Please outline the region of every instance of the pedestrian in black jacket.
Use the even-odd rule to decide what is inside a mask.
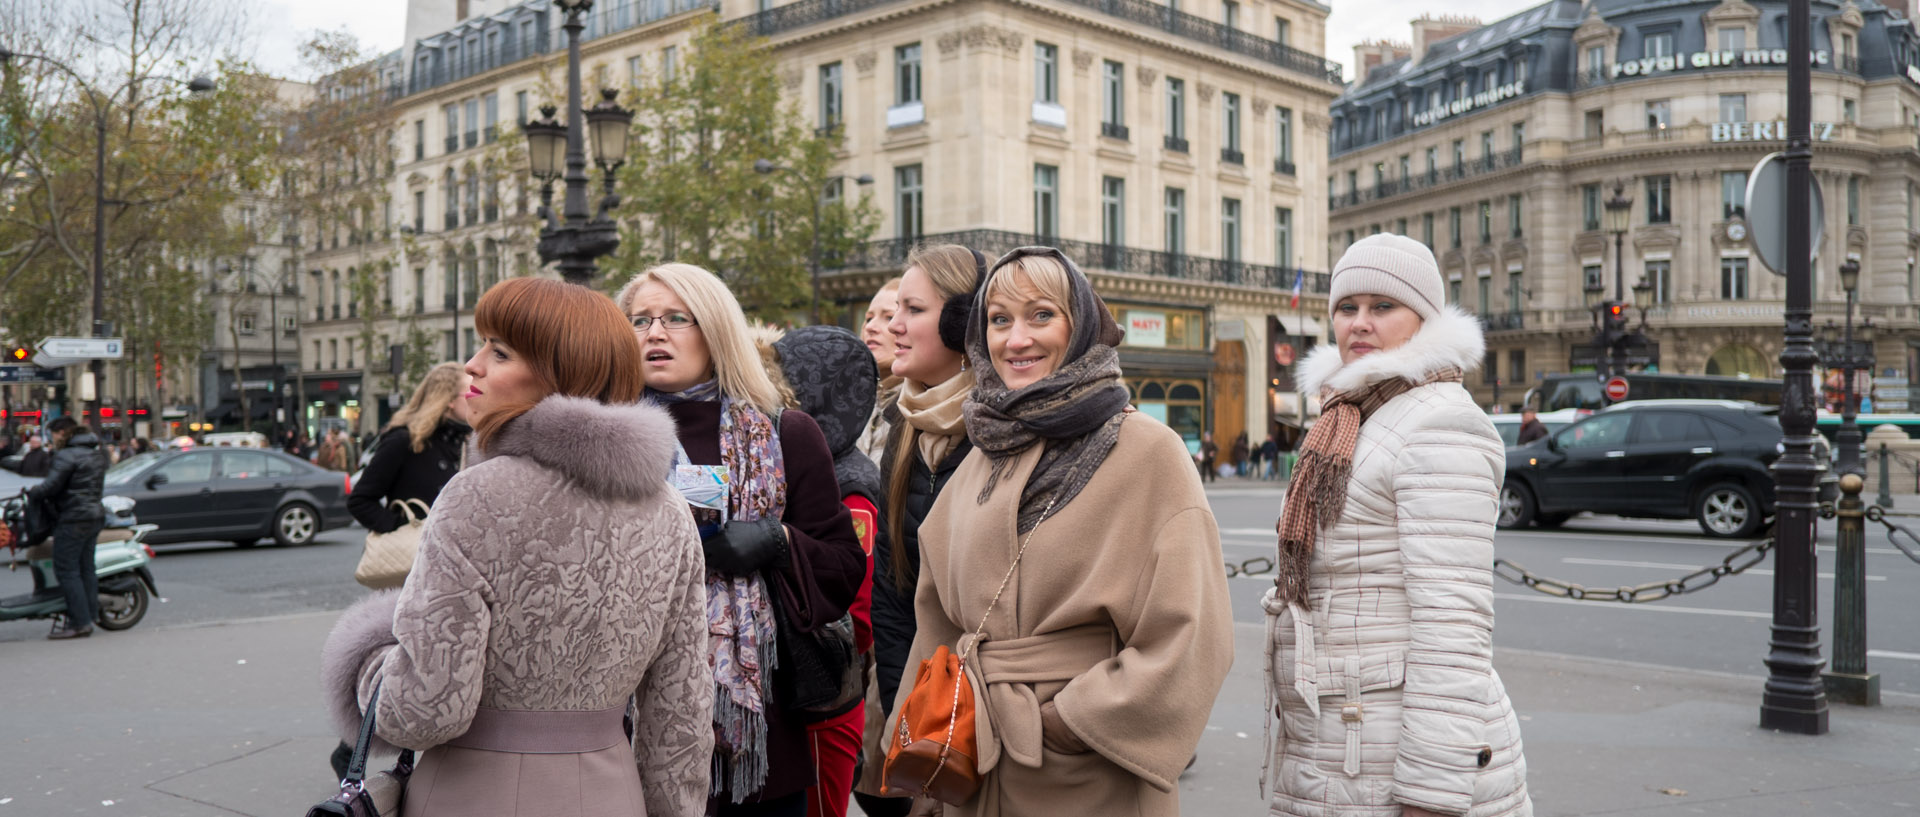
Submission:
[[[25,477],[45,477],[49,472],[52,458],[50,452],[44,448],[38,436],[28,436],[27,449],[20,462],[18,474]]]
[[[348,510],[360,524],[375,533],[388,533],[407,523],[398,505],[405,500],[419,500],[431,507],[443,487],[458,471],[469,431],[466,402],[468,378],[459,363],[443,363],[431,369],[404,407],[393,418],[376,443],[373,457],[356,481],[348,499]]]
[[[98,589],[94,555],[96,541],[104,523],[104,511],[100,503],[104,490],[104,477],[109,464],[98,437],[70,417],[60,417],[47,426],[58,449],[44,480],[28,490],[28,502],[51,502],[59,520],[54,535],[54,571],[67,604],[66,617],[55,624],[48,637],[55,640],[88,637],[99,614]]]

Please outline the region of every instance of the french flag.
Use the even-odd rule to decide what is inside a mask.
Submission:
[[[1304,275],[1304,268],[1296,268],[1296,273],[1291,292],[1291,300],[1289,309],[1298,309],[1303,287]]]

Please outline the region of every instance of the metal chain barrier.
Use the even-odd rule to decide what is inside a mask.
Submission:
[[[1889,516],[1914,516],[1910,514],[1900,514],[1874,504],[1866,509],[1867,519],[1881,523],[1886,527],[1890,543],[1915,562],[1920,564],[1920,538],[1910,529],[1890,521]]]

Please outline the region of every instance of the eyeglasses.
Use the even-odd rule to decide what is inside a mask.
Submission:
[[[657,320],[669,331],[682,331],[698,325],[696,320],[691,316],[682,312],[674,312],[659,316],[655,316],[643,314],[629,316],[631,324],[636,332],[643,333],[648,332]]]

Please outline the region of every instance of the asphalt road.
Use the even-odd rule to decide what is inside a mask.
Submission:
[[[1772,594],[1772,558],[1767,562],[1697,593],[1651,604],[1559,600],[1506,582],[1496,582],[1496,648],[1508,647],[1764,677]],[[1501,532],[1496,538],[1496,554],[1538,573],[1594,587],[1615,587],[1678,577],[1721,559],[1745,543],[1706,538],[1694,522],[1639,520],[1582,515],[1555,531]],[[1920,587],[1920,567],[1890,545],[1876,523],[1869,523],[1867,568],[1869,671],[1880,673],[1883,690],[1920,693],[1920,609],[1908,594]],[[1277,490],[1222,488],[1209,491],[1230,561],[1272,555],[1281,495]],[[1823,655],[1831,659],[1833,536],[1831,522],[1823,521],[1817,552],[1822,579],[1819,584]],[[1271,575],[1231,580],[1235,621],[1263,621],[1259,598],[1271,581]]]

